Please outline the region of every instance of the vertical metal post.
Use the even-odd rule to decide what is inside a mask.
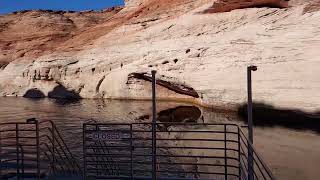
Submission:
[[[55,143],[56,139],[55,134],[55,130],[53,126],[53,124],[51,124],[52,128],[51,126],[52,132],[52,137],[53,141],[52,148],[52,165],[53,175],[57,174],[56,173],[55,166],[56,157],[55,156]]]
[[[242,166],[241,159],[241,149],[240,144],[241,146],[240,142],[241,144],[240,133],[240,127],[236,128],[238,129],[237,134],[238,132],[238,153],[239,167],[238,169],[239,173],[239,180],[243,179],[242,178],[242,174],[241,170]]]
[[[86,137],[86,131],[85,133],[86,129],[86,124],[83,124],[83,131],[82,129],[83,135],[82,134],[83,138],[82,136],[83,140],[83,178],[84,180],[87,179],[86,174],[86,169],[87,171],[86,164],[86,155],[87,157],[86,152],[86,139],[85,141]]]
[[[156,164],[157,164],[156,157],[156,122],[157,118],[156,109],[156,77],[155,79],[156,71],[154,70],[150,73],[152,73],[152,116],[153,114],[152,119],[152,180],[156,180],[156,171],[157,173]]]
[[[96,171],[96,176],[99,176],[101,174],[99,170],[99,163],[96,163],[95,167]],[[95,132],[101,133],[99,131],[99,125],[96,124],[95,127]],[[99,162],[99,160],[96,154],[95,161],[98,162]],[[101,147],[99,147],[98,152],[100,152],[100,149]],[[99,145],[101,146],[101,144],[99,141]],[[102,168],[101,171],[103,171]]]
[[[20,175],[20,158],[19,154],[20,156],[19,151],[19,138],[18,129],[19,127],[17,122],[16,125],[15,129],[16,139],[16,157],[17,167],[16,172],[17,170],[16,174],[17,172],[17,179],[19,180],[21,178]]]
[[[22,177],[24,177],[24,150],[22,145],[19,145],[21,152],[21,158],[22,172]]]
[[[224,125],[224,147],[225,145],[224,150],[224,157],[225,165],[224,163],[225,168],[224,166],[225,170],[225,180],[227,180],[228,175],[227,162],[228,161],[227,158],[227,128],[225,123]]]
[[[35,120],[36,132],[36,144],[37,158],[36,156],[37,162],[37,179],[39,180],[40,178],[40,150],[39,143],[40,145],[39,141],[39,137],[40,139],[39,134],[39,124],[37,120]]]
[[[247,83],[248,101],[248,105],[247,109],[248,117],[248,129],[249,133],[248,152],[248,178],[249,180],[253,180],[254,179],[254,175],[253,173],[254,169],[253,164],[253,150],[251,145],[253,144],[253,130],[252,111],[252,83],[251,72],[257,70],[257,67],[255,66],[251,66],[247,67]]]
[[[2,156],[0,156],[0,177],[2,177]],[[0,154],[2,154],[2,136],[0,131]]]
[[[134,151],[133,146],[133,128],[131,123],[130,126],[130,151],[131,159],[130,163],[131,175],[131,179],[134,179],[133,166],[133,149]]]

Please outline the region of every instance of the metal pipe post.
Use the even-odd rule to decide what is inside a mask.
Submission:
[[[39,123],[38,121],[34,119],[35,124],[36,128],[36,146],[37,158],[36,156],[37,162],[37,180],[40,180],[40,142],[39,127]]]
[[[2,163],[3,165],[2,160],[2,156],[0,156],[0,177],[2,177]],[[0,153],[2,153],[2,136],[0,131]]]
[[[156,123],[157,119],[156,108],[156,77],[155,79],[156,71],[154,70],[150,73],[152,73],[152,179],[155,180],[156,180],[156,170],[157,172],[156,166],[157,162],[156,155]]]
[[[224,164],[225,174],[225,178],[223,179],[228,180],[228,162],[227,155],[228,157],[227,152],[227,126],[228,125],[224,124]]]
[[[83,178],[84,180],[87,179],[87,175],[86,173],[87,169],[86,165],[87,167],[86,161],[87,161],[86,157],[87,157],[86,149],[87,151],[86,144],[86,140],[85,142],[86,136],[86,124],[83,124],[82,130],[83,146]]]
[[[55,131],[54,127],[53,126],[51,127],[52,131],[52,137],[53,141],[52,146],[52,170],[54,175],[56,175],[55,163],[56,163],[55,148],[56,148],[55,146],[55,142],[56,140],[54,131]]]
[[[248,132],[249,136],[248,149],[248,179],[250,180],[254,180],[254,175],[253,170],[254,172],[253,161],[253,150],[251,145],[253,145],[253,129],[252,110],[252,83],[251,72],[257,70],[257,67],[255,66],[250,66],[248,67],[247,68],[247,83],[248,101],[248,105],[247,109],[248,117]]]
[[[133,128],[131,123],[130,125],[130,154],[131,158],[130,156],[131,160],[130,163],[131,175],[131,179],[133,180],[134,178],[133,163],[133,157],[134,159],[133,154],[133,149],[134,151],[133,142],[133,134],[132,136],[133,132]]]
[[[16,171],[17,175],[17,179],[19,180],[21,179],[20,170],[20,161],[19,146],[19,127],[17,122],[16,124],[15,131],[16,137],[15,135],[16,141],[16,159],[17,167]]]

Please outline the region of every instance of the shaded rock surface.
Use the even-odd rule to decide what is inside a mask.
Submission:
[[[224,12],[228,12],[232,10],[239,9],[247,8],[262,7],[281,8],[288,8],[288,1],[290,0],[216,0],[218,1],[214,2],[213,6],[206,10],[205,13],[213,13]]]
[[[317,0],[291,0],[288,8],[276,8],[268,6],[238,9],[233,11],[220,13],[202,13],[218,1],[208,0],[128,0],[124,8],[115,8],[100,12],[71,12],[31,11],[21,12],[0,16],[0,63],[0,96],[23,96],[28,91],[36,88],[46,96],[60,85],[77,97],[88,98],[137,99],[151,99],[151,83],[143,78],[131,78],[128,84],[128,77],[133,74],[140,74],[157,70],[157,78],[165,84],[157,84],[157,95],[159,99],[186,101],[210,107],[217,107],[235,109],[246,101],[246,66],[254,64],[260,69],[253,74],[254,99],[274,106],[314,111],[320,108],[320,73],[319,69],[320,63],[320,13],[317,9]],[[183,93],[172,84],[192,94]],[[312,5],[312,10],[305,10]]]

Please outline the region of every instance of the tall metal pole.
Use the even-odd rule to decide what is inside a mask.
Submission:
[[[248,100],[248,105],[247,109],[248,113],[248,131],[249,136],[248,149],[248,180],[254,180],[253,157],[253,150],[251,145],[253,144],[253,130],[252,111],[252,83],[251,72],[257,70],[257,67],[255,66],[250,66],[248,67],[247,68],[247,82]]]
[[[155,79],[156,71],[154,70],[150,73],[152,73],[152,180],[156,180],[156,174],[157,168],[156,170],[157,165],[156,152],[156,123],[157,119],[156,108],[156,77]]]
[[[35,121],[36,129],[36,144],[37,158],[36,156],[37,160],[37,180],[40,180],[40,144],[39,137],[40,139],[39,130],[39,123],[36,119]]]

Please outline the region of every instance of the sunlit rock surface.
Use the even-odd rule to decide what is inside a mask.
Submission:
[[[151,70],[158,70],[157,79],[172,86],[157,85],[157,94],[159,99],[186,101],[210,107],[233,109],[246,101],[246,67],[253,64],[258,66],[258,71],[253,73],[254,100],[281,107],[314,111],[320,108],[320,59],[320,13],[317,8],[317,1],[306,1],[294,0],[290,1],[287,8],[277,8],[261,5],[248,8],[235,9],[229,12],[205,13],[217,0],[129,0],[124,8],[115,8],[100,12],[60,12],[30,11],[0,16],[0,59],[2,63],[0,70],[0,96],[24,96],[28,90],[37,89],[46,96],[57,87],[76,97],[89,98],[150,99],[151,91],[151,82],[130,76],[134,73],[150,75]],[[199,96],[192,96],[188,93],[179,93],[190,91]],[[178,87],[184,91],[173,91]],[[59,97],[64,97],[60,92]]]

